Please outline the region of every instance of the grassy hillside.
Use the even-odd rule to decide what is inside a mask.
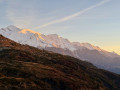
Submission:
[[[119,75],[103,70],[97,68],[90,63],[83,61],[77,59],[69,56],[66,56],[43,50],[39,50],[35,48],[25,45],[21,45],[10,40],[2,36],[0,36],[0,90],[48,90],[120,90],[120,75]]]

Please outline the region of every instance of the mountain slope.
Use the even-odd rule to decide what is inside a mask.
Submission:
[[[58,54],[50,52],[43,50],[39,50],[36,48],[26,45],[21,45],[0,35],[0,90],[14,89],[31,90],[31,89],[38,90],[42,89],[47,90],[82,90],[109,90],[119,90],[120,86],[120,75],[119,75],[103,70],[97,68],[91,64],[87,62],[79,60],[75,58],[68,56]]]
[[[86,60],[92,63],[98,67],[102,68],[118,73],[120,73],[120,56],[115,53],[109,52],[106,51],[96,46],[94,46],[88,43],[71,42],[70,41],[59,36],[55,34],[48,35],[44,35],[33,31],[29,29],[20,29],[14,26],[7,26],[9,27],[0,29],[0,34],[1,34],[6,37],[17,42],[21,44],[25,44],[36,47],[40,49],[43,49],[55,52],[56,53],[60,53],[60,54],[72,56],[79,59]]]

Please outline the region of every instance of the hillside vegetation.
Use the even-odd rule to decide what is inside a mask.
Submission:
[[[0,90],[120,90],[120,75],[113,73],[100,69],[97,68],[90,63],[83,61],[77,59],[72,57],[58,54],[55,53],[37,49],[38,48],[31,47],[27,45],[21,45],[0,35]]]

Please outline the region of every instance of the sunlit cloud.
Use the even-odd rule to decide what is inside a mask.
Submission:
[[[64,22],[72,19],[85,13],[92,9],[93,9],[102,5],[112,0],[103,0],[97,4],[91,6],[87,8],[76,13],[65,17],[63,18],[58,19],[44,24],[40,26],[33,28],[36,29],[40,29],[48,26],[51,25],[58,23]]]

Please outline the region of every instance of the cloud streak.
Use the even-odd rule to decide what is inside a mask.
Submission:
[[[85,13],[89,11],[90,10],[105,4],[106,3],[112,0],[103,0],[97,4],[91,6],[83,10],[71,15],[67,16],[63,18],[52,21],[44,24],[40,26],[33,28],[36,29],[40,29],[48,26],[51,25],[58,23],[64,22],[72,19]]]
[[[35,22],[36,19],[37,21],[36,12],[33,6],[28,4],[31,2],[27,3],[29,2],[24,2],[24,3],[20,0],[14,0],[12,1],[8,1],[7,10],[6,11],[7,15],[6,16],[8,19],[9,20],[16,26],[20,27],[21,28],[31,28],[36,24],[32,23]]]

